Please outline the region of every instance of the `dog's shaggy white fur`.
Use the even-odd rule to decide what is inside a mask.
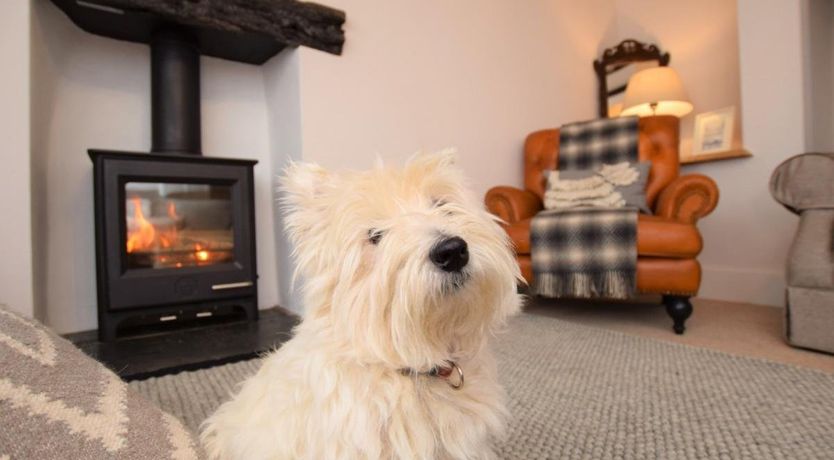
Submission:
[[[212,458],[235,459],[476,459],[493,457],[492,441],[501,435],[506,416],[503,391],[497,381],[495,366],[487,345],[488,338],[521,303],[515,286],[520,277],[506,234],[466,188],[451,151],[413,157],[401,171],[379,167],[373,171],[332,173],[312,164],[293,164],[283,180],[286,225],[303,285],[306,314],[291,340],[265,358],[259,372],[243,384],[238,394],[204,423],[202,438]],[[446,272],[430,260],[430,251],[442,240],[456,235],[468,243],[469,261],[461,271]],[[455,361],[465,374],[465,385],[457,391],[442,377],[427,374],[432,368]]]

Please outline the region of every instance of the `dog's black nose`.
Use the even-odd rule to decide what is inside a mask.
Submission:
[[[459,237],[450,237],[442,240],[435,245],[431,250],[429,255],[432,262],[441,269],[448,272],[459,272],[467,265],[469,258],[468,247],[466,241]]]

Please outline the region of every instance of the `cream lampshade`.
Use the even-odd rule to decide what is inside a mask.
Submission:
[[[663,115],[672,115],[681,117],[692,111],[693,107],[676,71],[669,67],[663,66],[643,70],[632,75],[628,82],[623,102],[623,109],[619,116],[636,115],[640,116]]]

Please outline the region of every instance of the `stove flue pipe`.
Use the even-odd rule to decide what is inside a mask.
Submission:
[[[152,151],[156,153],[167,153],[201,155],[200,88],[200,77],[199,50],[196,42],[190,34],[181,30],[171,28],[158,30],[153,37],[151,49]]]

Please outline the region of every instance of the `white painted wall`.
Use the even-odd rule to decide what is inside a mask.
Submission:
[[[834,80],[834,3],[830,0],[805,0],[803,9],[805,58],[804,67],[806,71],[805,77],[806,131],[807,150],[821,152],[834,152]]]
[[[30,114],[30,49],[29,45],[30,23],[30,8],[28,0],[7,0],[0,3],[0,60],[5,66],[0,76],[0,137],[3,141],[2,166],[0,170],[0,214],[3,222],[0,228],[0,304],[5,304],[24,315],[32,317],[34,313],[32,258],[30,178]]]
[[[596,86],[591,64],[599,42],[612,17],[611,1],[605,0],[578,2],[563,0],[524,2],[443,1],[381,2],[369,0],[331,0],[327,4],[348,11],[344,56],[337,58],[308,49],[300,49],[302,122],[304,158],[332,167],[370,167],[376,154],[399,162],[418,149],[432,150],[454,145],[459,148],[461,161],[478,194],[497,184],[520,184],[522,179],[521,145],[528,132],[594,116]]]
[[[738,25],[742,113],[741,118],[745,147],[755,155],[749,159],[712,163],[693,168],[716,179],[723,192],[717,210],[700,225],[707,245],[701,258],[704,267],[703,297],[744,301],[772,305],[783,305],[785,284],[784,269],[787,252],[796,228],[796,217],[785,210],[770,197],[768,183],[771,173],[782,160],[805,151],[805,124],[802,16],[800,0],[738,0]]]
[[[279,175],[290,160],[301,160],[303,156],[302,143],[301,88],[299,54],[298,50],[286,50],[270,60],[264,67],[264,81],[270,140],[270,152],[272,171],[272,179],[269,183],[277,190]],[[277,201],[273,201],[274,210],[272,215],[275,232],[273,234],[278,275],[276,279],[279,298],[283,307],[301,313],[300,293],[292,284],[294,266],[291,259],[291,247],[283,232],[284,224],[283,215]]]
[[[50,2],[35,0],[33,23],[33,55],[37,93],[33,98],[33,163],[39,165],[34,169],[33,184],[36,189],[35,243],[41,250],[35,260],[38,287],[45,306],[45,322],[60,333],[96,328],[95,257],[93,223],[92,164],[86,152],[88,148],[145,151],[150,149],[150,90],[149,47],[142,45],[116,41],[82,32]],[[261,67],[202,57],[202,111],[203,149],[205,155],[258,159],[260,163],[255,167],[259,292],[260,307],[270,307],[279,303],[276,279],[274,224],[272,217],[271,164],[263,75]]]

